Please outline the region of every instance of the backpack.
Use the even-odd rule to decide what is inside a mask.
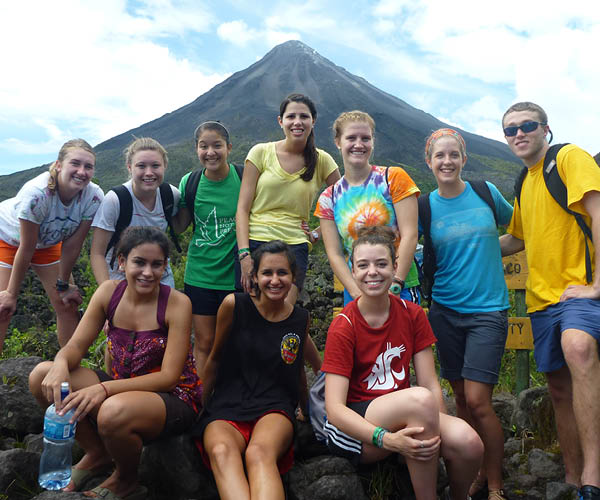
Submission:
[[[584,235],[585,251],[586,281],[590,284],[593,279],[591,257],[588,241],[593,242],[592,233],[590,228],[584,220],[582,215],[573,211],[568,208],[568,204],[567,189],[558,172],[557,164],[556,160],[558,152],[569,143],[564,143],[551,146],[547,151],[543,163],[543,178],[549,193],[562,209],[574,217]],[[516,181],[515,186],[515,197],[520,206],[520,201],[522,186],[525,178],[528,172],[528,168],[524,167]]]
[[[120,185],[110,189],[116,193],[120,205],[119,214],[114,231],[107,247],[105,255],[107,255],[110,249],[115,247],[124,229],[130,225],[132,217],[133,207],[133,202],[131,194],[125,185]],[[162,203],[164,213],[168,226],[170,236],[178,252],[182,252],[179,243],[178,238],[173,229],[172,224],[172,215],[174,203],[173,192],[170,185],[166,182],[159,185],[159,191]],[[109,266],[113,267],[116,256],[114,251]]]
[[[429,197],[430,193],[426,193],[421,195],[418,199],[418,211],[424,240],[423,245],[423,256],[421,265],[416,260],[419,273],[419,277],[421,284],[421,294],[423,299],[429,303],[431,303],[432,290],[434,282],[434,278],[437,267],[436,259],[431,236],[431,209]],[[484,180],[468,181],[473,190],[489,207],[492,211],[497,227],[498,225],[498,216],[495,203],[488,185]]]
[[[187,181],[185,189],[184,198],[187,207],[190,212],[193,226],[193,230],[195,230],[195,219],[194,214],[195,200],[200,179],[205,170],[204,168],[202,169],[196,170],[191,173]],[[243,175],[244,168],[245,167],[233,164],[229,164],[233,166],[241,182]]]

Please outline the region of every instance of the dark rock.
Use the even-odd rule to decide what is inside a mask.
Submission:
[[[362,486],[360,480],[356,474],[352,476],[324,476],[315,481],[314,483],[310,484],[305,493],[304,499],[321,500],[344,500],[352,498],[354,500],[367,500],[366,496],[362,490]]]
[[[535,438],[535,446],[543,448],[547,447],[557,440],[555,420],[554,413],[547,386],[527,389],[520,394],[517,400],[517,406],[512,418],[512,424],[515,425],[517,432],[520,436],[523,432],[530,432]]]
[[[43,434],[28,434],[24,439],[24,445],[26,450],[33,452],[42,453],[44,444],[43,443]]]
[[[514,438],[509,438],[504,445],[504,452],[505,456],[512,456],[516,453],[520,453],[522,449],[522,444],[520,439]]]
[[[555,482],[551,481],[546,484],[546,500],[576,500],[578,496],[577,487],[574,485],[569,484],[560,482]]]
[[[0,452],[0,492],[8,496],[8,498],[31,498],[39,489],[37,485],[37,480],[40,457],[39,453],[34,453],[18,448]]]
[[[557,463],[558,458],[555,454],[549,453],[539,449],[535,448],[528,453],[528,468],[530,473],[541,479],[549,480],[559,478],[564,476],[564,468],[561,464]]]
[[[504,438],[507,439],[512,435],[512,416],[515,410],[516,404],[516,397],[511,394],[503,392],[503,393],[494,394],[492,401],[493,407],[501,423],[504,433]]]
[[[32,500],[82,500],[86,499],[89,500],[89,498],[82,494],[84,493],[76,492],[48,491],[43,491],[43,492],[32,498]]]
[[[42,359],[38,357],[30,357],[28,358],[20,358],[8,359],[0,362],[0,409],[0,429],[7,435],[23,435],[31,433],[38,433],[42,431],[43,416],[44,412],[30,393],[28,386],[28,378],[31,371]]]
[[[296,463],[289,473],[289,494],[291,500],[326,500],[347,499],[366,500],[366,496],[359,478],[354,468],[348,460],[339,457],[321,456],[309,460],[303,463]]]
[[[201,457],[190,435],[181,435],[173,438],[158,441],[144,447],[139,468],[140,481],[152,492],[152,498],[158,499],[162,498],[181,499],[193,498],[199,500],[218,500],[218,495],[212,476],[203,465]]]
[[[518,475],[516,478],[516,483],[519,484],[520,488],[526,489],[533,488],[536,484],[538,482],[538,478],[535,476],[528,474],[521,474],[523,475]]]

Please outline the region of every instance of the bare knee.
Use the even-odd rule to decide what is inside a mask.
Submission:
[[[49,403],[45,396],[42,392],[41,388],[42,382],[53,364],[51,361],[48,361],[37,364],[31,372],[28,379],[29,383],[29,389],[32,394],[36,399],[40,405],[45,406],[49,404]]]
[[[126,402],[125,398],[113,396],[105,400],[101,405],[98,411],[97,420],[98,434],[103,437],[108,437],[124,431],[129,428],[130,420],[127,416],[128,415]]]
[[[489,399],[478,396],[466,396],[466,404],[470,414],[475,420],[479,421],[487,417],[495,415],[495,413],[491,402]]]
[[[208,356],[212,348],[214,341],[214,332],[209,331],[209,330],[205,328],[195,332],[194,349]]]
[[[272,465],[276,463],[276,457],[272,450],[267,449],[267,447],[262,444],[250,443],[247,448],[245,454],[245,461],[247,468],[257,467],[263,465]]]
[[[217,468],[223,471],[233,456],[239,455],[239,451],[228,443],[220,441],[205,449],[210,459],[211,465],[213,468]]]
[[[598,356],[597,341],[590,335],[584,332],[570,333],[568,331],[563,334],[561,344],[564,356],[572,374],[582,373],[583,374],[589,373],[594,364],[598,364],[599,360]]]
[[[484,446],[482,440],[474,429],[467,423],[461,419],[453,417],[444,416],[444,422],[441,426],[442,448],[442,452],[445,459],[452,460],[458,459],[463,461],[476,462],[480,461],[484,453]]]
[[[548,390],[554,406],[572,402],[572,382],[568,370],[565,368],[559,372],[547,373]]]
[[[433,393],[427,389],[419,387],[415,387],[410,389],[408,404],[414,409],[415,416],[421,421],[420,424],[426,428],[438,427],[439,417],[439,409]]]

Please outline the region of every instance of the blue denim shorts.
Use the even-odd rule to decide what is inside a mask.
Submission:
[[[554,304],[541,311],[537,311],[530,314],[534,341],[534,355],[538,372],[553,372],[566,365],[561,345],[561,332],[571,328],[586,332],[600,342],[600,300],[580,298],[575,298]]]
[[[450,381],[464,379],[493,385],[497,383],[506,341],[508,329],[507,310],[472,313],[460,313],[437,303],[433,302],[430,309],[428,318],[437,340],[437,353],[441,368],[440,375]]]

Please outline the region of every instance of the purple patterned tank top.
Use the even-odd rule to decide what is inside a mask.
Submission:
[[[171,288],[161,283],[157,306],[157,315],[158,329],[145,331],[132,331],[114,326],[112,321],[117,307],[127,287],[127,280],[122,280],[117,286],[109,302],[107,313],[107,318],[109,323],[108,338],[108,348],[113,360],[112,367],[112,375],[114,379],[123,379],[160,371],[168,338],[168,329],[165,323],[165,316],[168,299]],[[202,384],[197,375],[191,345],[190,347],[183,371],[177,386],[170,392],[199,412],[201,406]]]

